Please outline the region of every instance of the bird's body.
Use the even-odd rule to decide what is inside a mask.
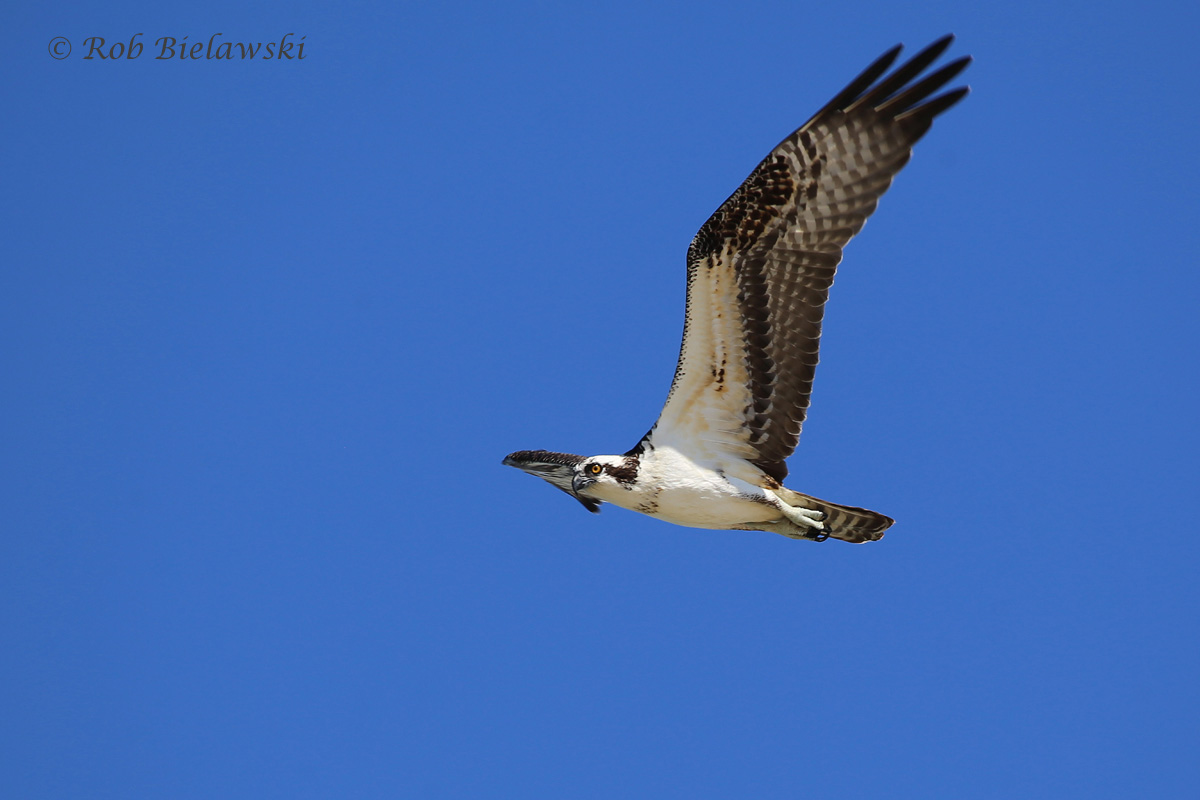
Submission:
[[[738,460],[720,459],[698,459],[681,453],[670,447],[657,447],[643,452],[640,457],[615,456],[600,462],[622,467],[636,458],[636,480],[597,481],[589,493],[595,498],[672,523],[689,527],[720,529],[729,527],[730,519],[749,524],[766,522],[778,517],[780,513],[771,506],[767,490],[754,484],[763,477]],[[744,475],[730,474],[727,469],[740,470]]]
[[[683,342],[674,380],[658,422],[635,447],[623,455],[585,457],[539,450],[512,452],[504,462],[546,479],[596,512],[603,501],[683,526],[719,529],[767,530],[795,538],[867,541],[880,538],[893,520],[872,511],[829,503],[782,487],[788,457],[795,448],[807,410],[816,363],[825,302],[844,246],[860,229],[933,120],[967,93],[964,87],[925,101],[963,69],[970,59],[960,59],[913,83],[952,40],[946,36],[880,81],[899,52],[899,46],[880,58],[803,126],[777,146],[698,232],[688,251],[688,289]]]

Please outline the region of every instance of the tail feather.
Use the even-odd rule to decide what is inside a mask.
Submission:
[[[894,522],[892,518],[866,509],[836,504],[781,487],[774,492],[779,498],[790,505],[819,510],[825,514],[824,524],[826,533],[832,538],[854,543],[859,543],[881,539],[886,531]],[[796,525],[796,532],[777,531],[794,538],[810,538],[804,534],[811,535],[811,531],[803,531]]]

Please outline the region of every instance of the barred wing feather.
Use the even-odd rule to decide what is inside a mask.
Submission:
[[[787,474],[785,460],[794,451],[805,419],[817,362],[824,305],[845,245],[859,231],[936,116],[958,102],[968,91],[964,86],[930,98],[965,68],[971,59],[962,57],[921,78],[921,74],[952,42],[947,35],[884,77],[901,50],[899,46],[884,54],[804,125],[779,144],[699,230],[687,252],[687,312],[680,357],[667,401],[655,426],[631,453],[639,453],[647,442],[654,447],[670,446],[701,463],[721,463],[731,457],[746,459],[780,482]]]

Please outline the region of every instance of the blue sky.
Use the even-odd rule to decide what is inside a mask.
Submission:
[[[0,688],[0,768],[7,797],[1194,797],[1200,782],[1197,481],[1198,200],[1196,6],[1183,3],[1017,3],[741,3],[338,5],[117,3],[6,8],[0,309]],[[899,520],[880,544],[797,543],[768,533],[690,531],[609,507],[599,516],[499,460],[516,448],[622,453],[651,425],[668,389],[682,323],[684,253],[693,233],[771,147],[891,44],[919,47],[948,31],[959,35],[950,56],[972,53],[971,96],[937,123],[844,260],[830,302],[813,404],[789,484],[823,498],[877,509]],[[273,41],[304,36],[303,61],[155,61],[154,39]],[[140,31],[147,50],[136,60],[83,60],[88,36],[123,42]],[[72,56],[50,58],[49,41],[70,39]]]

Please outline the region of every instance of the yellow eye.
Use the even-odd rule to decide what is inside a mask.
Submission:
[[[602,471],[602,466],[597,463],[593,463],[587,470],[593,475],[599,475]]]

